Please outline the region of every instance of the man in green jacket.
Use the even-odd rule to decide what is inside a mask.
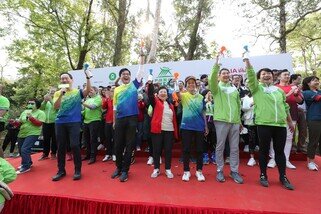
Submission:
[[[294,188],[290,183],[286,176],[286,160],[284,150],[287,133],[286,126],[288,125],[290,130],[293,132],[294,128],[290,114],[284,91],[273,85],[273,74],[272,70],[265,68],[259,70],[257,75],[248,59],[244,59],[248,78],[249,87],[253,96],[255,105],[254,104],[255,124],[257,126],[260,150],[259,151],[260,179],[261,186],[268,187],[269,185],[267,175],[267,159],[271,140],[273,140],[273,145],[275,153],[275,158],[279,171],[280,181],[286,189],[293,190]]]
[[[229,74],[229,70],[225,68],[221,69],[218,63],[219,58],[217,55],[216,62],[213,68],[209,80],[210,89],[213,95],[215,103],[214,114],[214,122],[216,130],[217,138],[216,154],[217,172],[216,180],[219,182],[224,182],[225,180],[223,171],[224,165],[224,152],[225,144],[227,137],[229,142],[230,148],[230,167],[231,171],[230,175],[235,182],[239,184],[243,184],[243,178],[239,174],[238,170],[239,166],[239,139],[240,127],[241,119],[240,121],[241,107],[239,93],[236,87],[230,83]]]
[[[49,153],[51,149],[51,158],[56,160],[57,144],[55,134],[55,121],[57,113],[57,111],[54,107],[53,104],[53,96],[56,91],[56,87],[51,87],[48,94],[44,96],[44,100],[41,105],[40,110],[44,111],[46,116],[46,119],[42,126],[43,142],[43,153],[41,157],[40,156],[39,161],[43,160],[48,159]]]

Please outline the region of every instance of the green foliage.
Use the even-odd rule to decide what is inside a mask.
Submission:
[[[315,75],[321,75],[321,33],[319,29],[321,28],[321,23],[320,21],[321,17],[321,13],[317,13],[308,17],[303,21],[299,24],[298,28],[291,33],[288,38],[288,46],[293,54],[295,66],[301,68],[298,72],[304,72],[306,76],[312,74]]]

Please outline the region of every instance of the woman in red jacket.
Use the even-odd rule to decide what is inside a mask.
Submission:
[[[168,178],[174,178],[173,174],[171,171],[171,167],[172,149],[174,137],[177,139],[178,137],[178,132],[175,112],[174,107],[168,100],[168,93],[167,88],[163,86],[159,88],[156,95],[154,95],[154,86],[150,80],[148,83],[148,95],[150,103],[153,108],[153,113],[151,121],[151,131],[153,148],[154,168],[153,172],[151,175],[152,178],[156,178],[160,173],[160,155],[164,146],[165,160],[165,173]]]

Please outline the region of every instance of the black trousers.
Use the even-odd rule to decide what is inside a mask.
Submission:
[[[43,123],[42,127],[43,137],[43,152],[45,156],[48,156],[51,149],[51,154],[56,154],[57,150],[57,145],[55,133],[55,124],[53,123]]]
[[[114,138],[115,142],[116,166],[117,168],[123,172],[128,172],[129,170],[132,154],[135,144],[135,139],[137,124],[137,115],[133,116],[132,116],[121,118],[117,118],[115,122],[115,134]]]
[[[259,155],[259,162],[261,173],[261,174],[268,175],[266,174],[267,168],[267,163],[270,146],[271,140],[273,140],[273,146],[275,153],[275,160],[279,171],[280,177],[282,177],[287,173],[285,172],[286,166],[286,160],[284,152],[284,149],[286,140],[287,132],[286,127],[268,126],[257,125],[257,131],[259,139],[259,148],[260,146]]]
[[[2,149],[4,151],[6,150],[6,146],[7,147],[9,143],[11,143],[10,146],[10,153],[13,153],[15,148],[15,145],[17,141],[17,137],[19,132],[19,129],[9,129],[7,133],[3,142]]]
[[[154,165],[154,169],[159,169],[160,167],[160,158],[162,151],[163,147],[164,148],[165,158],[165,169],[169,169],[171,168],[172,150],[173,145],[174,133],[173,131],[161,131],[161,133],[160,134],[156,134],[152,133],[153,153]]]
[[[98,142],[98,137],[100,134],[101,121],[94,121],[84,125],[83,127],[84,139],[86,143],[86,157],[90,158],[91,159],[96,159]]]
[[[197,170],[202,170],[203,164],[203,160],[202,156],[203,152],[203,148],[204,132],[189,130],[181,129],[182,142],[183,146],[183,157],[184,167],[184,171],[190,171],[189,163],[191,154],[191,146],[192,142],[194,142],[196,147]]]
[[[106,142],[106,146],[107,150],[106,151],[106,155],[111,155],[115,154],[114,147],[114,133],[113,124],[111,123],[105,123],[104,131],[105,131]]]
[[[258,141],[257,128],[256,126],[246,126],[248,125],[244,126],[248,129],[248,132],[247,137],[245,137],[246,142],[248,142],[249,148],[249,152],[250,154],[254,154],[255,148],[257,144],[258,146],[259,139]]]
[[[217,138],[216,135],[216,131],[215,126],[213,122],[209,122],[207,123],[209,132],[207,136],[205,137],[204,138],[204,153],[209,153],[207,152],[213,153],[211,152],[215,151]]]
[[[81,153],[79,143],[79,136],[81,126],[81,122],[72,122],[74,123],[69,123],[57,124],[56,122],[56,136],[58,148],[57,152],[58,162],[58,171],[61,172],[65,172],[65,164],[66,148],[68,143],[70,143],[71,150],[73,153],[73,158],[75,167],[75,171],[80,172],[82,164],[81,159]]]

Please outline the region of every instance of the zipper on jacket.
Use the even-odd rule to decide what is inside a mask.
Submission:
[[[271,94],[274,99],[275,109],[275,115],[276,113],[275,118],[275,119],[276,124],[278,120],[277,115],[278,113],[277,108],[277,104],[275,94],[274,96],[273,91]]]
[[[230,94],[226,94],[228,95],[228,102],[229,110],[229,114],[230,120],[229,118],[230,121],[228,122],[232,122],[232,112],[230,100]]]

